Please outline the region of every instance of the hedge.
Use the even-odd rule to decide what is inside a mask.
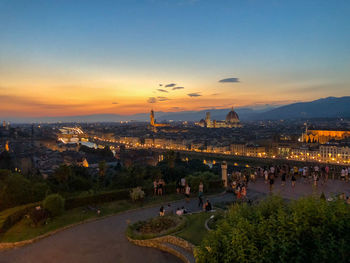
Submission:
[[[120,190],[112,191],[89,196],[77,197],[69,198],[65,200],[65,209],[67,210],[83,206],[102,203],[128,199],[130,198],[130,189],[122,189]]]
[[[0,213],[0,233],[4,233],[5,232],[18,222],[27,214],[38,205],[41,205],[41,202],[36,202],[38,203],[33,203],[20,206],[19,206],[5,210]]]

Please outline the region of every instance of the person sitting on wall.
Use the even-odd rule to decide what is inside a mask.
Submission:
[[[178,208],[177,207],[176,215],[180,216],[184,214],[182,213],[184,213],[182,209]]]
[[[207,199],[206,203],[204,205],[204,211],[208,212],[212,210],[212,206],[209,200]]]
[[[159,215],[162,216],[166,215],[165,214],[165,211],[164,206],[161,206],[160,209]]]

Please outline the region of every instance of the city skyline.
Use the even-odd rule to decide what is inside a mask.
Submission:
[[[177,111],[264,105],[283,105],[298,101],[310,101],[321,97],[349,95],[350,36],[344,33],[349,29],[350,23],[348,16],[350,5],[347,1],[290,1],[282,3],[278,1],[221,1],[185,0],[171,1],[145,0],[141,1],[105,1],[101,4],[93,1],[0,1],[0,32],[2,36],[0,46],[0,107],[1,117],[27,117],[80,115],[113,113],[125,115],[146,112],[153,107],[157,111]]]

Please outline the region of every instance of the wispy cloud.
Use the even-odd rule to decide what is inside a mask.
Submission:
[[[156,89],[160,92],[168,93],[168,91],[164,89]]]
[[[183,108],[180,107],[171,107],[170,110],[179,110]]]
[[[166,101],[170,100],[170,99],[166,97],[159,96],[157,97],[158,101]]]
[[[184,87],[173,87],[172,90],[177,90],[184,89]]]
[[[117,102],[112,102],[113,105],[120,104]]]
[[[236,83],[240,82],[238,78],[233,77],[231,78],[227,78],[219,80],[220,83]]]
[[[88,103],[78,103],[64,104],[52,103],[52,104],[40,101],[35,99],[36,98],[31,98],[20,96],[4,95],[0,95],[0,105],[11,104],[16,105],[33,108],[39,108],[43,110],[59,110],[69,108],[74,108],[85,107],[89,105]]]
[[[190,94],[186,94],[190,97],[196,97],[203,96],[201,94],[197,93],[188,93]]]
[[[175,83],[171,83],[164,86],[167,87],[173,87],[177,85]]]
[[[154,97],[149,97],[147,101],[149,103],[156,103],[157,101],[158,100]]]

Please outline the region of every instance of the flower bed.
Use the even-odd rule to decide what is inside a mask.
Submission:
[[[185,218],[176,216],[166,216],[162,217],[158,217],[150,219],[146,221],[140,221],[128,226],[127,233],[128,236],[134,239],[148,239],[166,235],[176,232],[182,229],[185,225]]]

